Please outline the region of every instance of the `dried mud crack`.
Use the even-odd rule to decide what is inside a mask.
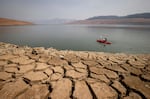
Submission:
[[[55,49],[51,48],[36,47],[32,48],[27,46],[19,46],[11,44],[0,42],[0,99],[150,99],[150,54],[127,54],[121,53],[115,54],[99,52],[92,52],[70,51],[65,50],[63,51],[59,51]]]

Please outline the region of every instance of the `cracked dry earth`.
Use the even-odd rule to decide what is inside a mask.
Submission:
[[[46,49],[42,47],[29,48],[31,47],[23,46],[23,47],[11,44],[8,44],[0,42],[0,99],[150,99],[150,54],[145,55],[141,54],[137,55],[127,54],[114,54],[98,52],[90,52],[68,51],[60,51],[50,48]]]

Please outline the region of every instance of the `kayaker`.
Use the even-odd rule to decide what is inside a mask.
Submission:
[[[107,38],[104,38],[105,42],[107,41]]]

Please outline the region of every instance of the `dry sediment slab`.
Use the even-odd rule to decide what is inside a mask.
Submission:
[[[150,54],[134,54],[114,53],[116,54],[99,52],[77,51],[69,51],[67,50],[61,51],[51,48],[36,47],[32,48],[27,46],[19,46],[11,44],[0,42],[0,99],[61,99],[150,99]]]

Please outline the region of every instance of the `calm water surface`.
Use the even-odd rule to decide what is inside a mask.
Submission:
[[[138,53],[150,53],[150,26],[130,25],[80,25],[32,25],[28,26],[1,26],[0,29],[0,42],[6,42],[20,45],[37,46],[42,46],[47,48],[49,47],[53,47],[59,49],[68,49],[72,50],[89,51],[96,51],[111,52]],[[96,41],[100,36],[107,37],[109,41],[113,44],[104,46],[105,45],[96,42]]]

